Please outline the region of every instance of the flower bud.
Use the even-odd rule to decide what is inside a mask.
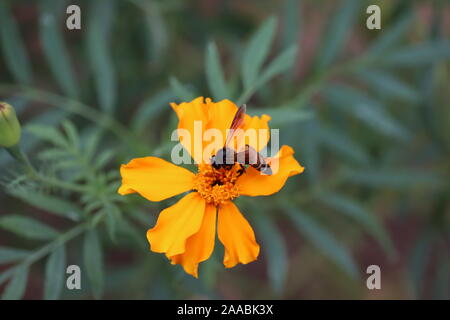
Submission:
[[[14,146],[19,142],[21,135],[21,127],[16,115],[14,108],[9,104],[4,102],[0,102],[0,147],[4,147],[8,148]]]

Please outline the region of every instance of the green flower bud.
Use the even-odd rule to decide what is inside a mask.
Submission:
[[[9,104],[4,102],[0,102],[0,147],[4,147],[8,148],[14,146],[19,142],[21,135],[21,127],[16,115],[14,108]]]

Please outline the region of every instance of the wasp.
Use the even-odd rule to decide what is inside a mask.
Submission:
[[[238,174],[241,175],[245,172],[246,164],[251,166],[265,175],[272,175],[272,170],[270,166],[262,155],[248,144],[245,145],[243,151],[237,152],[233,149],[228,147],[236,130],[242,127],[246,112],[246,106],[245,104],[239,107],[234,117],[227,135],[226,143],[223,148],[218,151],[211,159],[211,165],[216,169],[224,168],[228,170],[232,168],[235,163],[239,163],[241,167]]]

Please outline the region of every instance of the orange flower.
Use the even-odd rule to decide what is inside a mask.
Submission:
[[[209,99],[199,97],[191,102],[171,105],[179,119],[178,132],[185,130],[191,134],[187,136],[179,134],[181,143],[191,154],[198,165],[197,174],[156,157],[135,158],[121,168],[122,184],[118,191],[122,195],[136,192],[150,201],[160,201],[185,192],[191,191],[175,204],[161,212],[155,226],[146,233],[152,251],[165,254],[172,264],[181,264],[185,271],[193,276],[198,278],[198,265],[209,258],[214,248],[217,221],[217,236],[226,249],[223,262],[226,268],[230,268],[239,263],[247,264],[257,259],[260,249],[251,226],[232,201],[239,196],[265,196],[278,192],[289,177],[303,172],[304,168],[293,158],[294,150],[288,146],[282,146],[277,155],[266,160],[271,164],[277,162],[278,170],[271,175],[261,175],[259,171],[249,166],[241,176],[238,163],[230,169],[222,168],[216,169],[195,152],[191,146],[198,145],[204,150],[206,143],[194,133],[195,121],[204,130],[214,128],[219,130],[225,137],[238,108],[233,102],[226,100],[214,103]],[[254,129],[258,132],[269,131],[268,123],[270,116],[252,117],[245,115],[242,130]],[[250,145],[259,151],[268,144],[269,134],[260,135],[257,144]],[[219,143],[211,149],[210,158],[224,145]]]

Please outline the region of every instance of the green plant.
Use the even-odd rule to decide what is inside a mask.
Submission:
[[[437,257],[434,295],[448,298],[449,166],[448,98],[450,43],[439,31],[441,13],[438,1],[434,2],[434,22],[419,35],[413,34],[409,40],[415,17],[415,3],[406,1],[396,2],[387,24],[377,37],[365,35],[364,52],[356,53],[345,47],[360,18],[364,16],[364,1],[344,1],[335,8],[319,47],[303,78],[299,79],[295,71],[305,52],[299,45],[300,30],[308,30],[298,0],[284,0],[280,19],[268,17],[243,45],[241,37],[214,37],[204,31],[192,45],[177,35],[180,22],[175,18],[188,10],[190,5],[167,1],[91,1],[84,3],[89,11],[106,12],[101,18],[89,13],[81,38],[67,46],[59,23],[65,2],[43,0],[39,2],[39,37],[46,64],[38,67],[27,49],[11,11],[11,2],[0,2],[0,35],[4,64],[10,74],[1,78],[0,93],[26,119],[20,146],[31,160],[32,170],[25,171],[4,152],[0,154],[3,188],[2,204],[8,202],[0,218],[0,228],[16,235],[11,245],[0,247],[0,278],[0,285],[9,280],[2,297],[16,299],[23,297],[30,270],[45,274],[44,298],[61,298],[67,262],[82,263],[94,296],[133,297],[169,298],[202,295],[214,298],[222,294],[214,290],[226,271],[218,267],[222,257],[217,253],[204,267],[204,276],[197,281],[165,263],[160,256],[148,252],[145,233],[164,204],[150,204],[135,197],[123,198],[116,194],[119,183],[119,165],[135,156],[156,155],[168,158],[173,144],[169,138],[176,120],[169,115],[168,102],[189,100],[201,94],[218,100],[223,98],[250,104],[249,113],[272,115],[272,127],[281,128],[282,140],[299,150],[299,160],[306,168],[305,173],[272,200],[264,199],[256,206],[242,198],[241,203],[255,227],[267,266],[268,283],[248,285],[262,288],[244,297],[291,297],[296,288],[288,286],[287,277],[299,268],[288,246],[285,234],[301,235],[312,247],[333,263],[325,265],[355,284],[364,272],[355,260],[353,250],[365,233],[373,237],[391,260],[399,254],[381,220],[391,215],[417,215],[426,223],[411,256],[410,273],[417,297],[424,296],[423,277],[432,247]],[[110,266],[104,258],[117,247],[129,253],[131,262],[119,267]],[[179,63],[176,49],[181,47],[188,58]],[[186,28],[195,32],[200,28],[194,22],[188,22]],[[45,272],[33,267],[45,259]],[[149,27],[143,29],[131,20],[138,20]],[[29,115],[34,106],[40,107],[39,113]],[[131,42],[135,34],[145,40]],[[118,19],[117,10],[126,18]],[[192,55],[192,66],[186,63]],[[87,297],[84,290],[78,297]]]

